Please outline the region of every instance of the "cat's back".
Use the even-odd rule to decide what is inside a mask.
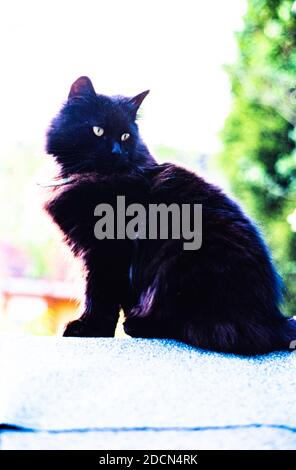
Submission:
[[[253,222],[244,212],[237,202],[233,200],[218,187],[213,184],[208,182],[193,172],[171,163],[166,163],[154,168],[151,173],[151,202],[158,204],[163,203],[167,205],[176,203],[182,208],[182,204],[188,204],[192,205],[197,204],[201,205],[202,211],[202,224],[203,240],[202,251],[208,248],[214,249],[223,252],[226,248],[232,250],[236,247],[237,251],[243,253],[247,249],[251,252],[261,253],[265,256],[268,251],[257,227]]]
[[[202,204],[209,209],[227,209],[232,212],[239,210],[239,206],[232,200],[217,186],[207,181],[193,172],[180,166],[170,163],[165,163],[153,168],[151,172],[151,194],[162,202],[173,203],[191,203]]]

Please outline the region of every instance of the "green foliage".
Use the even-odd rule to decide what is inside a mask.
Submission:
[[[279,268],[288,288],[286,313],[295,315],[296,309],[296,233],[286,219],[296,208],[296,152],[295,148],[296,136],[295,126],[296,122],[296,6],[295,0],[249,0],[243,31],[237,33],[239,56],[235,64],[227,67],[232,86],[233,100],[232,110],[226,121],[222,135],[224,147],[219,159],[220,164],[231,182],[231,189],[251,215],[257,220],[269,243]]]

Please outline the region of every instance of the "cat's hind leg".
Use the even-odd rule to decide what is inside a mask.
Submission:
[[[247,319],[243,322],[228,321],[211,323],[207,322],[199,323],[191,321],[185,324],[182,331],[181,340],[194,346],[219,352],[249,355],[265,354],[273,351],[288,350],[292,351],[296,349],[296,321],[291,319],[280,318],[276,321],[270,322],[253,322]]]
[[[157,298],[158,294],[155,283],[152,283],[141,295],[138,304],[132,308],[125,311],[125,321],[123,325],[125,333],[132,337],[151,338],[164,338],[168,337],[168,331],[162,317],[162,310],[160,306],[159,299]]]

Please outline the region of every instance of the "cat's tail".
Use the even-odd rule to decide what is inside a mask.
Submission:
[[[199,324],[187,323],[184,328],[181,340],[194,346],[219,352],[247,355],[265,354],[274,351],[296,351],[296,322],[294,319],[280,318],[277,323],[267,324],[260,324],[247,321],[242,324],[234,322],[221,322],[214,324]]]

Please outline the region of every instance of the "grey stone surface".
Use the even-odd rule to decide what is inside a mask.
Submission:
[[[230,449],[235,450],[287,450],[296,449],[295,434],[287,430],[260,428],[238,429],[233,430],[223,429],[213,430],[185,431],[101,431],[56,433],[40,432],[35,433],[27,432],[5,432],[0,436],[1,448],[7,450],[90,450],[114,450],[118,449],[123,450],[137,449],[142,450],[152,449],[157,450],[167,449],[176,450],[186,450],[190,449],[203,450],[226,450]]]
[[[1,434],[1,447],[5,449],[17,448],[58,448],[131,449],[135,448],[212,449],[276,449],[296,449],[296,353],[278,353],[250,358],[201,351],[173,341],[130,339],[98,339],[15,337],[4,335],[1,339],[1,400],[0,419],[2,423],[33,430],[39,432],[15,432],[3,430]]]

